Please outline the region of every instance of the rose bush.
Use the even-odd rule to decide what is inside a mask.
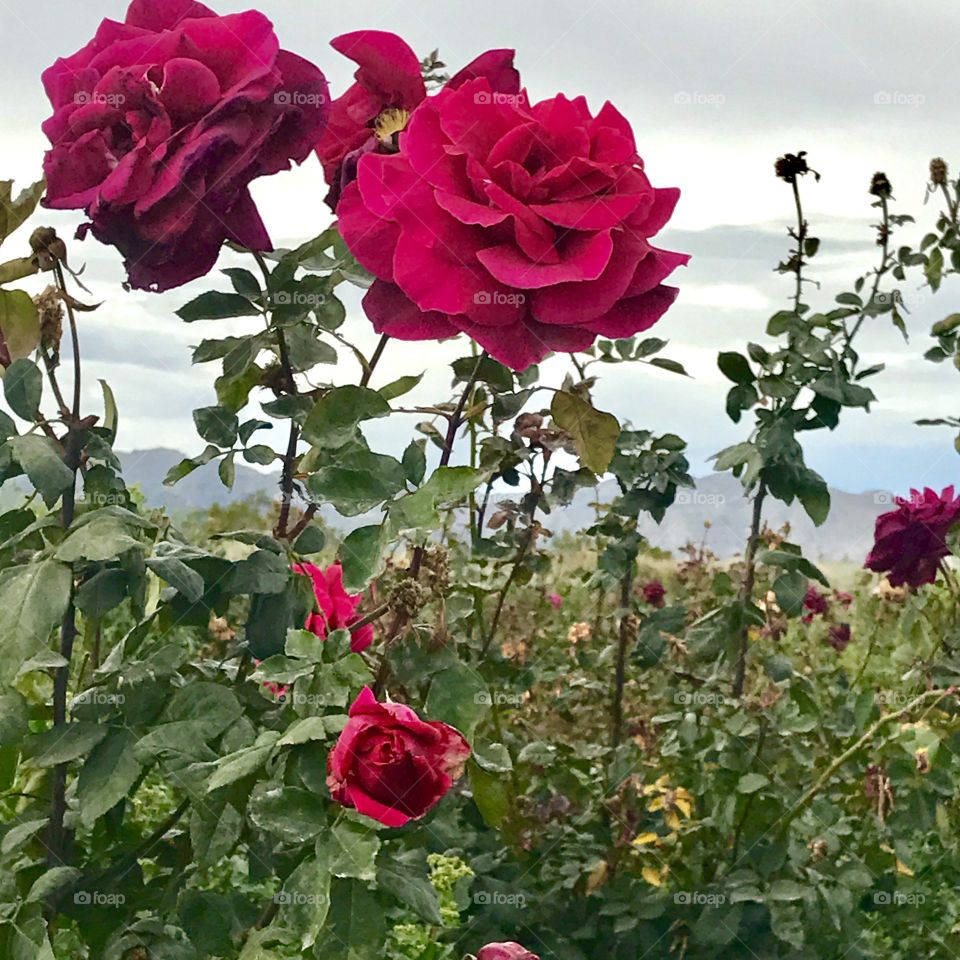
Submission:
[[[645,175],[629,122],[608,102],[594,117],[583,98],[558,97],[530,105],[525,92],[503,93],[482,76],[426,99],[414,112],[393,155],[368,152],[358,160],[356,180],[347,187],[337,208],[342,235],[358,261],[378,278],[363,302],[376,330],[404,340],[444,339],[464,332],[506,366],[522,371],[552,351],[573,352],[589,348],[598,337],[628,338],[655,325],[678,294],[662,282],[689,257],[656,248],[649,241],[668,221],[678,198],[678,190],[654,188]]]
[[[446,723],[422,721],[410,707],[397,703],[378,703],[371,688],[364,688],[350,708],[348,722],[330,756],[328,784],[333,799],[389,827],[399,827],[422,817],[434,807],[462,774],[471,749],[462,735]]]
[[[43,83],[55,112],[42,126],[52,145],[43,162],[48,187],[44,205],[54,209],[83,209],[90,221],[81,228],[123,253],[130,284],[137,289],[167,290],[209,273],[227,239],[256,251],[271,250],[271,242],[247,187],[254,179],[276,173],[306,159],[323,130],[328,108],[328,88],[322,71],[300,57],[280,48],[269,19],[256,11],[220,16],[195,0],[134,0],[123,23],[104,19],[93,40],[74,55],[59,60],[43,74]]]

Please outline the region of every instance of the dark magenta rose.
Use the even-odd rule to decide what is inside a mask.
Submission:
[[[71,57],[57,60],[42,76],[54,113],[42,126],[52,145],[43,162],[47,182],[46,207],[84,210],[90,221],[80,229],[121,250],[132,287],[159,291],[178,286],[210,272],[227,239],[257,251],[271,250],[271,242],[247,187],[254,179],[286,169],[308,157],[323,130],[329,106],[327,84],[319,68],[280,47],[271,22],[256,10],[221,17],[193,0],[133,0],[124,23],[104,19],[91,43]]]
[[[866,569],[887,574],[890,583],[895,587],[906,585],[916,588],[935,581],[940,562],[951,553],[946,541],[948,533],[960,518],[960,498],[954,497],[954,486],[949,486],[939,494],[927,487],[922,493],[912,489],[910,499],[896,498],[896,509],[878,516],[875,528],[875,543],[865,562]]]
[[[852,640],[852,633],[850,625],[847,623],[831,624],[827,638],[827,643],[838,653],[842,653]]]
[[[349,629],[363,618],[357,610],[363,601],[361,595],[347,593],[343,585],[343,570],[340,564],[334,564],[325,570],[308,563],[294,564],[293,571],[311,578],[318,609],[307,617],[305,628],[321,639],[325,639],[330,632],[342,629]],[[359,653],[367,649],[374,641],[374,631],[372,623],[351,632],[351,648],[353,652]]]
[[[364,688],[349,710],[349,720],[328,759],[328,786],[334,800],[388,827],[400,827],[430,811],[460,777],[471,751],[464,737],[455,729],[443,723],[422,721],[411,707],[398,703],[379,703],[370,688]]]
[[[642,589],[642,593],[645,601],[655,607],[660,608],[664,606],[666,594],[666,590],[660,581],[654,580],[645,584]]]
[[[803,605],[805,612],[802,620],[806,623],[810,623],[818,615],[825,615],[829,608],[829,602],[827,596],[819,591],[813,585],[809,586],[805,595]]]
[[[654,188],[644,172],[629,122],[608,102],[594,117],[583,97],[571,100],[562,95],[531,105],[524,91],[513,94],[496,91],[485,77],[443,90],[420,103],[399,139],[399,153],[366,152],[358,161],[356,180],[346,187],[337,210],[344,239],[360,263],[378,278],[363,302],[376,330],[404,340],[440,340],[465,332],[502,363],[521,371],[553,351],[572,352],[587,349],[598,336],[627,338],[656,324],[678,293],[661,282],[689,256],[656,249],[649,241],[670,219],[679,191]]]
[[[481,948],[476,960],[540,960],[540,958],[516,942],[506,942],[502,943],[493,943]]]
[[[357,164],[361,156],[372,151],[395,152],[398,135],[406,126],[411,114],[428,96],[419,58],[406,42],[393,33],[373,30],[362,30],[336,37],[331,43],[334,49],[358,64],[354,84],[340,97],[333,101],[328,124],[316,149],[330,187],[327,203],[335,210],[344,189],[356,176]],[[516,93],[519,89],[519,75],[513,66],[514,50],[492,50],[483,54],[448,81],[448,86],[455,88],[472,79],[487,77],[493,89],[506,93]]]

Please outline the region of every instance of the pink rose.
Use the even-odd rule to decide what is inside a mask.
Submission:
[[[53,147],[44,156],[48,208],[84,210],[91,221],[80,230],[118,248],[125,258],[130,284],[139,289],[166,290],[210,272],[226,239],[258,251],[271,250],[271,242],[247,187],[253,179],[281,171],[307,158],[323,130],[328,106],[328,86],[319,68],[280,47],[269,19],[254,11],[220,17],[200,3],[189,0],[133,0],[124,23],[104,19],[91,43],[69,58],[58,60],[42,76],[54,113],[42,126]]]
[[[563,605],[563,598],[559,595],[555,593],[552,593],[547,595],[547,600],[555,610],[561,609]]]
[[[673,302],[678,291],[661,282],[689,256],[660,250],[648,242],[668,221],[679,195],[676,189],[655,189],[645,175],[630,125],[609,102],[593,117],[583,97],[571,101],[562,95],[531,106],[524,91],[503,94],[481,77],[427,98],[414,112],[394,154],[368,152],[358,159],[357,179],[346,188],[338,208],[342,235],[358,261],[378,278],[363,302],[376,330],[404,340],[435,340],[466,333],[498,360],[519,371],[554,351],[586,350],[597,336],[629,337],[654,325]]]
[[[955,498],[953,486],[949,486],[939,495],[928,487],[922,493],[912,489],[910,499],[896,498],[897,508],[880,516],[876,521],[874,546],[864,563],[867,568],[874,571],[887,573],[890,584],[895,587],[907,584],[915,588],[935,581],[941,560],[951,554],[945,538],[960,518],[960,498]]]
[[[345,187],[355,179],[358,161],[366,152],[395,153],[398,135],[405,128],[411,114],[428,95],[419,58],[404,40],[392,33],[373,30],[362,30],[336,37],[331,44],[337,51],[358,64],[354,84],[340,97],[333,101],[327,128],[316,148],[330,188],[327,203],[335,210]],[[486,77],[494,89],[510,93],[519,91],[519,75],[513,67],[514,50],[491,50],[476,59],[447,83],[454,88],[476,77]]]
[[[477,956],[477,960],[540,960],[540,958],[516,942],[492,943],[482,948]]]
[[[335,801],[389,827],[402,827],[411,820],[422,818],[445,795],[460,776],[471,751],[462,734],[444,723],[422,721],[410,707],[396,703],[379,703],[370,688],[364,688],[349,710],[350,718],[328,760],[328,786]]]
[[[361,620],[358,610],[363,596],[348,594],[343,587],[343,570],[341,564],[334,564],[325,570],[308,563],[300,563],[293,566],[294,572],[310,577],[313,583],[318,610],[307,617],[305,628],[323,640],[330,632],[349,628]],[[372,624],[368,624],[351,633],[351,650],[358,653],[368,648],[374,640],[374,630]]]

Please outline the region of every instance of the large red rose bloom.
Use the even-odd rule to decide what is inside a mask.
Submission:
[[[377,331],[405,340],[441,339],[465,332],[505,365],[522,370],[552,351],[571,352],[588,348],[597,336],[629,337],[654,325],[673,302],[678,291],[661,282],[689,256],[657,249],[648,241],[667,223],[679,195],[676,189],[654,189],[644,172],[630,125],[609,102],[593,117],[584,98],[570,100],[562,95],[530,106],[525,93],[505,94],[481,77],[426,99],[414,112],[394,154],[368,153],[359,159],[356,181],[347,187],[338,208],[342,235],[358,261],[378,278],[363,303]]]
[[[906,584],[915,588],[935,581],[941,560],[951,553],[946,541],[949,531],[960,519],[960,498],[954,497],[954,486],[948,486],[940,495],[928,487],[922,493],[912,489],[910,499],[896,499],[897,508],[878,517],[875,529],[875,544],[865,562],[867,568],[877,572],[886,573],[891,584],[897,588]]]
[[[59,60],[43,74],[43,83],[55,112],[42,127],[52,145],[43,162],[47,183],[46,206],[56,209],[83,209],[91,221],[81,229],[124,254],[130,284],[139,289],[166,290],[206,274],[214,265],[224,240],[231,240],[257,251],[271,250],[270,240],[247,188],[254,179],[283,170],[307,158],[323,131],[328,105],[327,84],[319,68],[280,48],[270,20],[254,11],[220,17],[194,0],[133,0],[124,23],[104,19],[93,41],[73,56]]]
[[[329,774],[327,783],[334,800],[389,827],[402,827],[411,820],[423,817],[445,795],[460,776],[471,751],[462,734],[444,723],[422,721],[410,707],[396,703],[379,703],[370,688],[364,688],[350,709],[348,722],[328,760]]]

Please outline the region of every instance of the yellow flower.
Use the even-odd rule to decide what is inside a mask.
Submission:
[[[641,872],[643,879],[652,886],[660,888],[669,872],[669,868],[666,864],[659,868],[651,866],[644,866]]]
[[[632,842],[632,845],[639,847],[649,844],[658,844],[660,839],[658,834],[651,832],[639,834]]]

